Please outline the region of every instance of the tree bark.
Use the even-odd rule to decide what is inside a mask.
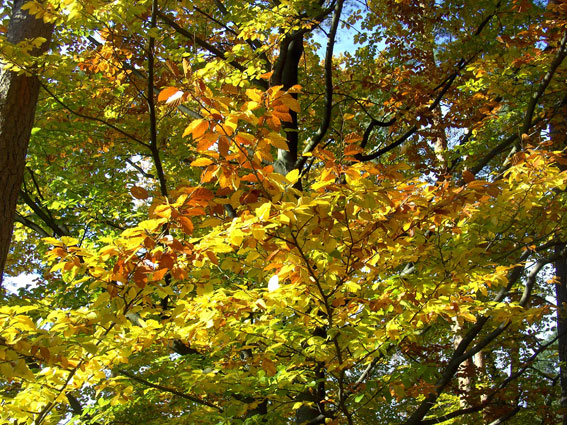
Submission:
[[[4,64],[0,64],[0,286],[2,282],[3,273],[10,245],[17,201],[24,174],[26,157],[40,85],[37,77],[20,74],[7,70]],[[53,30],[53,25],[34,18],[21,8],[28,0],[14,0],[11,18],[7,36],[8,42],[15,43],[38,37],[44,37],[47,41],[32,51],[32,55],[39,55],[45,52],[48,48]]]

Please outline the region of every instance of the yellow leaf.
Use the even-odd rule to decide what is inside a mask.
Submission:
[[[62,236],[61,239],[64,245],[69,246],[73,246],[78,244],[79,242],[80,241],[76,238],[71,237],[67,236]]]
[[[295,169],[291,171],[286,175],[286,179],[290,184],[294,184],[299,180],[300,174],[298,169]]]
[[[194,166],[206,166],[212,164],[213,162],[211,159],[207,158],[199,158],[195,160],[189,165]]]
[[[51,245],[58,246],[62,246],[62,242],[60,240],[50,237],[45,237],[47,238],[43,238],[43,241],[48,244]]]
[[[172,211],[170,206],[168,205],[158,205],[155,209],[154,211],[155,215],[160,216],[158,217],[170,218],[171,216]]]
[[[186,128],[181,137],[185,137],[190,134],[191,134],[194,140],[202,136],[209,127],[208,121],[202,119],[198,119],[191,122]]]
[[[260,106],[261,105],[257,102],[251,101],[244,103],[243,110],[246,111],[252,111],[258,109]]]
[[[273,132],[268,135],[267,142],[278,149],[289,151],[289,149],[286,138],[277,133]]]
[[[475,321],[477,320],[475,316],[469,312],[461,312],[459,316],[463,318],[467,321],[473,323],[477,322]]]
[[[257,240],[261,241],[265,239],[266,229],[262,227],[253,227],[252,230],[253,237]]]
[[[191,67],[189,61],[185,58],[184,57],[182,63],[183,67],[183,71],[186,78],[190,78],[189,77],[191,74]]]
[[[255,209],[255,216],[262,220],[264,220],[268,219],[270,215],[271,203],[267,202],[268,203],[265,203],[261,206]]]
[[[230,240],[233,245],[240,246],[240,245],[244,239],[244,233],[238,229],[236,229],[231,232],[230,236]]]
[[[301,107],[298,101],[290,95],[286,95],[282,97],[279,100],[291,110],[298,113],[301,112]]]
[[[17,315],[14,319],[14,321],[18,323],[17,328],[23,331],[28,331],[28,330],[32,331],[36,329],[36,325],[35,324],[29,316],[21,315]]]
[[[260,103],[262,102],[262,93],[260,90],[256,89],[247,89],[246,91],[246,95],[253,101]]]

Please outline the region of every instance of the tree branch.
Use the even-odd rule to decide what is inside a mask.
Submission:
[[[431,111],[438,107],[442,99],[454,82],[464,67],[472,61],[476,55],[476,54],[467,60],[461,59],[457,65],[457,69],[446,79],[444,80],[444,84],[437,87],[442,89],[433,101],[428,108]],[[394,142],[387,146],[368,155],[358,154],[354,157],[360,161],[369,161],[377,158],[392,150],[403,143],[416,133],[419,127],[414,125]],[[365,146],[370,135],[371,129],[369,131],[367,127],[368,135],[362,142]],[[391,125],[390,122],[384,124]]]
[[[99,118],[80,113],[74,110],[68,106],[51,91],[45,84],[40,81],[41,86],[52,98],[66,110],[72,114],[85,119],[94,121],[98,122],[114,130],[128,138],[145,147],[149,149],[149,145],[131,134],[104,120]]]
[[[477,52],[468,59],[461,58],[457,64],[457,69],[440,83],[433,91],[434,92],[440,89],[442,90],[436,97],[433,102],[428,108],[431,111],[438,107],[442,99],[462,70],[477,56],[478,52]],[[367,161],[375,159],[395,148],[403,143],[417,131],[418,127],[414,125],[392,144],[381,149],[373,153],[366,155],[358,154],[354,157],[360,161]],[[479,25],[473,36],[475,37],[481,34],[482,31],[495,15],[495,12],[487,16]],[[499,9],[501,4],[500,0],[496,5],[495,10]],[[370,132],[364,143],[366,146]]]
[[[34,231],[38,233],[43,237],[48,237],[51,235],[40,226],[27,218],[16,212],[15,219],[15,221],[20,223]]]
[[[133,74],[139,78],[143,80],[147,80],[147,76],[144,76],[142,72],[126,62],[122,62],[123,68],[129,71]],[[198,112],[192,110],[181,104],[176,106],[179,111],[196,119],[203,118]],[[92,36],[89,36],[88,39],[93,44],[98,47],[102,46],[102,44]],[[154,94],[159,94],[160,90],[154,86],[153,89]]]
[[[37,215],[45,224],[51,228],[56,235],[61,237],[70,235],[69,231],[58,225],[56,221],[47,213],[45,212],[43,208],[32,199],[24,190],[20,190],[19,194],[22,199]]]
[[[567,56],[567,32],[565,32],[561,40],[559,48],[555,57],[550,66],[550,68],[545,75],[538,88],[532,96],[527,108],[522,128],[521,129],[521,134],[527,133],[532,126],[533,115],[538,102],[541,97],[544,93],[558,68]]]
[[[481,331],[490,318],[490,316],[482,316],[477,318],[476,322],[468,331],[456,348],[447,366],[435,386],[435,391],[430,393],[404,424],[407,425],[416,425],[421,424],[424,417],[431,409],[435,404],[438,398],[457,372],[461,364],[494,339],[509,326],[509,323],[502,324],[488,337],[464,354],[466,350]],[[522,275],[523,267],[518,266],[511,270],[508,280],[508,285],[497,294],[494,301],[501,302],[507,295],[510,289]],[[527,259],[531,253],[527,251],[520,256],[519,263],[521,263]]]
[[[156,169],[161,195],[167,197],[168,195],[167,184],[161,161],[158,145],[157,134],[157,124],[154,97],[154,60],[155,38],[151,36],[149,37],[148,56],[148,70],[147,93],[147,100],[150,119],[150,148],[154,165]],[[156,26],[158,10],[158,4],[157,0],[153,0],[152,5],[152,12],[150,20],[150,29],[155,28]]]
[[[157,11],[157,16],[169,26],[175,30],[175,31],[198,44],[199,46],[208,51],[218,58],[225,61],[239,71],[243,72],[247,69],[235,60],[231,61],[227,60],[225,52],[222,51],[213,45],[202,39],[195,34],[192,34],[180,26],[172,19],[160,11]],[[266,90],[269,87],[266,81],[262,80],[254,80],[253,83],[259,86]]]
[[[312,152],[321,141],[327,132],[331,122],[332,112],[333,86],[332,67],[333,53],[337,31],[344,2],[343,0],[338,0],[335,7],[330,30],[327,41],[324,69],[325,69],[325,101],[322,121],[319,128],[310,143],[305,146],[303,153],[307,153]],[[306,162],[306,157],[302,156],[296,160],[295,168],[301,169]]]
[[[510,383],[520,377],[531,365],[542,352],[546,350],[558,340],[558,335],[551,340],[539,347],[525,362],[523,367],[513,374],[510,375],[491,391],[487,396],[486,400],[476,406],[458,410],[436,418],[421,421],[419,425],[435,425],[466,414],[477,412],[487,407],[495,396]]]
[[[143,177],[153,179],[154,177],[154,175],[150,173],[148,173],[142,168],[136,164],[128,158],[126,158],[125,161],[128,164],[138,171]]]
[[[185,399],[192,401],[198,404],[213,408],[219,411],[219,412],[223,412],[223,409],[219,406],[201,399],[195,396],[181,392],[175,389],[152,383],[140,377],[123,370],[119,370],[119,373],[135,381],[144,385],[155,389],[173,394]]]
[[[207,18],[235,36],[237,37],[240,35],[236,31],[231,28],[226,24],[218,20],[208,13],[196,6],[193,6],[195,10]],[[248,40],[247,38],[246,42],[252,49],[257,50],[262,47],[258,40]],[[271,68],[271,62],[264,51],[259,54],[260,58],[265,61],[268,66],[268,69]],[[224,15],[228,12],[224,9]],[[222,6],[222,2],[220,5]]]

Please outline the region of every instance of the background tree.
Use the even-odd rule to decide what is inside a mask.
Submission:
[[[0,312],[3,419],[39,424],[70,418],[77,423],[365,423],[374,422],[416,424],[557,420],[560,411],[559,368],[550,355],[561,335],[554,327],[553,289],[545,268],[564,257],[565,203],[562,147],[550,144],[549,125],[560,121],[565,99],[566,16],[562,2],[543,10],[538,3],[489,1],[477,4],[473,13],[460,2],[310,2],[155,1],[136,2],[29,2],[26,6],[32,15],[56,22],[55,37],[60,50],[41,59],[41,96],[17,214],[18,225],[7,272],[40,272],[38,285],[5,296]],[[15,62],[26,48],[2,39],[6,62]],[[353,37],[357,47],[341,53],[335,49],[340,38]],[[542,389],[541,376],[553,385]]]

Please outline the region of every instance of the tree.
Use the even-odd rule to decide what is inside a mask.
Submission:
[[[39,90],[39,83],[35,77],[26,73],[24,68],[34,66],[33,57],[46,51],[51,37],[52,25],[29,15],[22,9],[24,1],[16,0],[13,5],[10,23],[5,39],[10,43],[28,43],[18,56],[0,67],[0,148],[1,154],[0,161],[0,285],[2,281],[2,274],[8,253],[12,232],[17,200],[25,168],[25,158],[30,135],[33,123],[34,113]],[[8,51],[2,52],[9,55],[14,53]]]
[[[34,272],[42,275],[35,285],[5,294],[0,312],[0,419],[22,423],[226,423],[367,424],[501,423],[556,422],[562,415],[560,365],[552,355],[562,334],[556,330],[555,281],[547,266],[564,262],[567,224],[563,145],[552,135],[564,126],[566,33],[565,3],[554,4],[544,10],[538,2],[486,1],[475,5],[474,13],[460,2],[373,1],[366,4],[347,1],[200,1],[27,2],[28,13],[55,23],[56,52],[38,58],[34,71],[42,88],[16,219],[18,223],[6,273]],[[27,47],[2,39],[5,62],[14,63]],[[352,36],[350,52],[337,51],[338,41]]]

